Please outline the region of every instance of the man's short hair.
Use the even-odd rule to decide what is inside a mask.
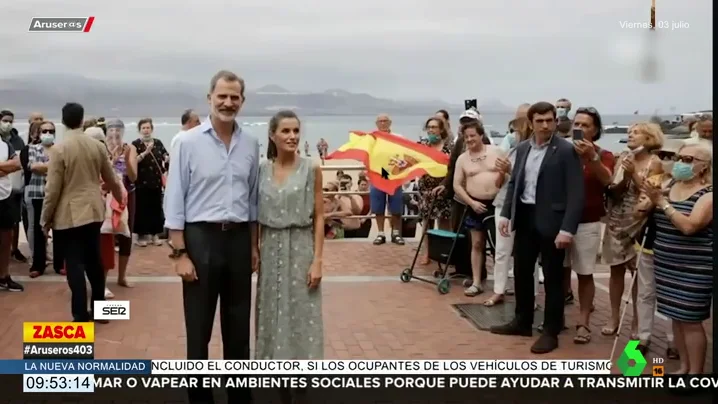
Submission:
[[[533,104],[529,109],[527,113],[527,118],[528,116],[529,121],[533,122],[533,117],[538,114],[541,115],[550,112],[553,114],[554,120],[556,117],[556,109],[554,105],[548,102],[542,101]]]
[[[214,75],[211,80],[210,85],[210,93],[214,92],[218,82],[222,80],[229,82],[239,82],[241,87],[240,95],[244,101],[245,97],[245,83],[243,79],[236,74],[230,71],[226,70],[221,70]]]
[[[186,125],[189,121],[191,118],[193,114],[193,110],[192,109],[188,109],[184,111],[184,112],[181,116],[181,125]]]
[[[10,116],[14,121],[14,113],[9,110],[3,110],[1,111],[0,112],[0,119],[1,119],[6,116]]]
[[[71,102],[66,104],[62,109],[62,123],[70,129],[78,129],[82,126],[84,117],[84,110],[83,106],[78,103]]]

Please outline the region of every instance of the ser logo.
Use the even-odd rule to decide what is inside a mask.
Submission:
[[[94,320],[130,320],[130,301],[94,301]]]

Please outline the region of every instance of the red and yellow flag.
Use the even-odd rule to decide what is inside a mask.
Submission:
[[[450,157],[440,151],[390,133],[376,131],[371,133],[359,132],[350,132],[350,138],[348,142],[329,155],[326,159],[350,159],[362,162],[367,169],[370,182],[376,188],[392,195],[399,186],[425,174],[439,178],[446,176]]]

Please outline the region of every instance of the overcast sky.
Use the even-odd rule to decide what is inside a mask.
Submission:
[[[510,106],[523,102],[568,97],[577,105],[592,105],[609,112],[631,112],[638,109],[648,113],[657,108],[667,114],[673,106],[679,111],[712,108],[712,0],[657,0],[657,21],[685,23],[682,28],[659,29],[652,33],[642,29],[622,27],[622,22],[649,22],[650,0],[500,0],[496,1],[428,0],[203,0],[199,1],[125,0],[112,2],[93,0],[19,0],[3,5],[0,32],[3,53],[0,77],[32,73],[71,73],[101,79],[182,81],[203,84],[219,69],[227,68],[244,76],[250,89],[271,83],[299,91],[339,88],[395,99],[439,99],[459,103],[465,98],[498,99]],[[28,33],[31,17],[82,17],[91,15],[97,17],[90,33]],[[659,80],[650,84],[641,79],[641,62],[652,50],[660,59]]]

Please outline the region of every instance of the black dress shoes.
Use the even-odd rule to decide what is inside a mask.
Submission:
[[[491,327],[490,332],[494,334],[502,335],[523,336],[529,337],[532,336],[532,329],[529,325],[529,327],[522,326],[516,318],[507,324]]]
[[[535,354],[544,354],[549,353],[558,348],[558,337],[546,334],[542,334],[534,344],[531,348],[531,352]]]

